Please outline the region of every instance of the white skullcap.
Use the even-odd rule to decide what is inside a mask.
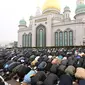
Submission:
[[[22,60],[20,61],[23,63],[26,61]]]
[[[66,60],[67,58],[68,57],[63,57],[62,61],[63,60]]]
[[[35,59],[37,62],[40,57],[41,56],[39,56],[38,55]]]
[[[50,56],[49,54],[48,58],[52,58],[51,54]]]

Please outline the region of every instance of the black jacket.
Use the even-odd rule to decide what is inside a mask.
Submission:
[[[44,85],[52,85],[57,84],[58,80],[59,80],[56,74],[50,73],[47,77],[44,82]]]
[[[42,82],[46,79],[45,72],[43,71],[39,71],[35,76],[31,78],[31,85],[37,85],[37,82],[42,81]]]
[[[74,85],[72,83],[73,81],[71,76],[65,74],[60,77],[60,81],[59,85]]]

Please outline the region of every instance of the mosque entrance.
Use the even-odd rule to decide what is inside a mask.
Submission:
[[[46,47],[46,30],[45,26],[41,25],[39,25],[36,29],[36,47]]]

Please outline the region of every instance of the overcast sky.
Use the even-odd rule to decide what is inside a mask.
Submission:
[[[17,41],[18,35],[17,33],[18,29],[19,20],[23,18],[25,18],[26,21],[29,22],[29,16],[31,15],[35,15],[35,13],[37,5],[37,0],[0,0],[0,43],[5,42]],[[60,0],[61,2],[61,14],[63,9],[66,5],[70,7],[71,11],[71,17],[74,16],[74,12],[76,7],[76,0]],[[41,9],[45,0],[38,0],[40,4]]]

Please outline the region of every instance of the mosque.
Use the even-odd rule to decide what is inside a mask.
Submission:
[[[41,14],[40,9],[41,8],[37,7],[36,14],[35,16],[30,16],[29,22],[29,26],[27,26],[26,21],[24,19],[20,20],[19,24],[18,37],[18,47],[41,47],[58,46],[76,46],[85,45],[85,7],[84,0],[77,0],[76,4],[77,6],[76,5],[74,20],[71,20],[70,14],[71,12],[70,8],[67,5],[64,9],[63,13],[61,15],[60,5],[59,0],[46,0],[43,6],[43,9]]]

